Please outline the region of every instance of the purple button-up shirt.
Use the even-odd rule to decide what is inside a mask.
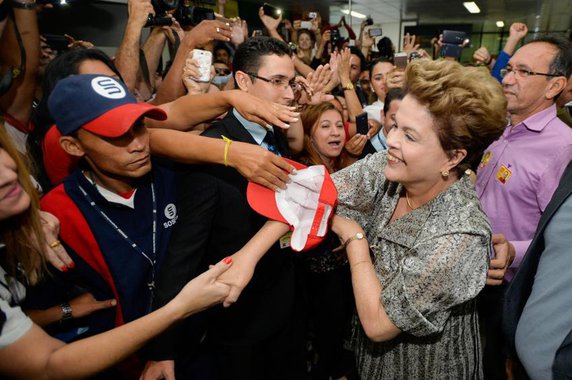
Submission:
[[[477,172],[476,190],[482,206],[491,222],[494,233],[502,233],[515,246],[516,256],[505,277],[508,281],[512,279],[531,241],[541,215],[558,185],[561,175],[572,157],[572,129],[557,118],[555,105],[533,115],[515,126],[508,126],[501,137],[487,148]]]

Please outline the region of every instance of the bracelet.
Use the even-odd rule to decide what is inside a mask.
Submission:
[[[35,9],[37,6],[36,2],[29,3],[25,3],[17,1],[11,1],[11,5],[16,8],[20,9],[31,10]]]
[[[69,303],[65,302],[60,305],[62,314],[61,313],[60,324],[63,324],[67,321],[72,319],[73,318],[72,313],[72,309]]]
[[[232,140],[223,135],[222,134],[222,139],[223,139],[225,143],[224,150],[224,165],[228,167],[229,166],[228,161],[228,154],[230,145],[232,142]]]

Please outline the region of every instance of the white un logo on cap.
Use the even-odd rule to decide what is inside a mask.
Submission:
[[[95,92],[104,97],[110,99],[121,99],[125,97],[126,93],[123,87],[117,81],[112,78],[101,76],[92,79],[91,84],[92,87]]]

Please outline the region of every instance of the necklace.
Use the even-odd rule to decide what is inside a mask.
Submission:
[[[411,210],[415,210],[416,208],[413,207],[409,198],[407,190],[405,190],[406,200],[406,202],[408,206]]]

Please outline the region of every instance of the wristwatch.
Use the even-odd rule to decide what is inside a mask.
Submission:
[[[357,233],[346,240],[346,241],[342,243],[341,248],[344,249],[348,246],[348,244],[355,240],[361,240],[365,238],[365,236],[363,233],[359,232]]]
[[[342,88],[345,90],[354,90],[354,85],[350,82],[346,83],[348,84],[342,85]]]
[[[62,314],[61,313],[60,323],[64,323],[67,321],[72,319],[73,318],[72,313],[72,308],[68,302],[65,302],[60,305]]]

